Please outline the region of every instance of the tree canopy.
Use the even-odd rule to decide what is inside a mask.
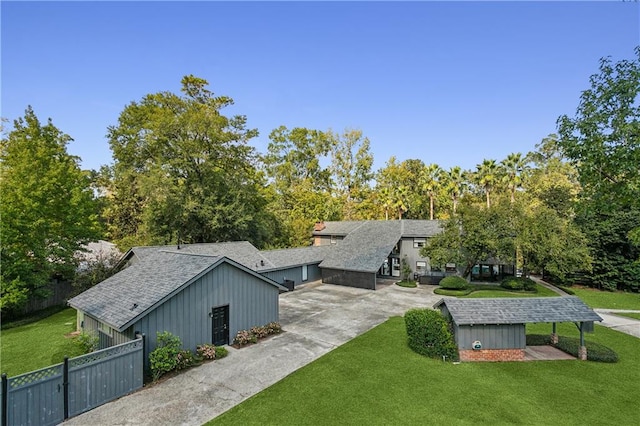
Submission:
[[[15,120],[12,131],[0,141],[0,167],[2,186],[0,193],[0,232],[2,236],[1,257],[1,283],[0,306],[4,312],[19,310],[31,296],[44,295],[47,284],[52,277],[68,278],[73,274],[77,263],[75,255],[82,245],[98,237],[99,233],[96,206],[90,186],[89,175],[80,169],[78,158],[67,153],[67,144],[73,139],[54,126],[50,118],[46,124],[41,124],[32,108],[28,106],[24,116]]]

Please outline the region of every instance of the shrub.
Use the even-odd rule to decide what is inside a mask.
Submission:
[[[616,352],[606,346],[592,342],[584,342],[587,349],[587,359],[591,361],[613,363],[618,362],[618,356]],[[578,357],[579,353],[580,342],[578,338],[559,336],[558,342],[555,347],[573,356]]]
[[[203,359],[212,360],[216,358],[216,348],[214,345],[208,344],[204,344],[202,345],[198,345],[196,349],[196,352],[199,357]]]
[[[261,339],[266,337],[269,335],[267,327],[253,327],[249,330],[251,334],[253,334],[257,339]]]
[[[433,358],[440,358],[445,357],[452,360],[458,360],[458,351],[450,329],[450,325],[440,312],[429,309],[411,309],[405,313],[404,317],[408,339],[408,344],[411,349],[420,354]]]
[[[457,276],[447,276],[441,280],[439,284],[441,288],[446,289],[465,289],[468,283],[464,278]]]
[[[228,355],[228,351],[225,347],[219,346],[217,347],[215,347],[215,357],[216,359],[220,359],[225,357]]]
[[[175,369],[180,370],[185,369],[192,366],[196,364],[196,360],[193,354],[190,350],[180,350],[176,356],[176,365]]]
[[[396,283],[396,285],[403,287],[410,288],[416,288],[417,286],[416,282],[414,281],[404,281],[404,280]]]
[[[606,346],[593,342],[586,341],[585,343],[587,350],[587,359],[591,361],[613,363],[618,362],[618,356],[616,352]],[[577,358],[579,355],[580,342],[578,338],[558,336],[558,343],[553,346]],[[533,346],[551,345],[551,335],[532,334],[526,336],[526,345]]]
[[[249,331],[247,330],[242,330],[238,331],[234,339],[234,344],[236,344],[242,346],[252,343],[256,343],[257,341],[257,337]]]
[[[150,365],[153,381],[157,380],[163,375],[177,368],[177,357],[181,350],[182,344],[180,338],[166,331],[161,333],[157,333],[157,348],[149,354]]]
[[[539,346],[550,345],[551,343],[551,336],[547,334],[528,334],[530,335],[526,335],[526,345],[531,346]]]
[[[83,331],[75,338],[76,342],[82,349],[85,354],[92,352],[98,349],[99,344],[99,340],[98,336],[92,333],[88,333]]]
[[[278,334],[282,332],[282,328],[280,324],[277,322],[269,322],[265,327],[267,328],[268,332],[269,335],[276,334]]]
[[[514,290],[521,291],[519,290],[532,291],[536,291],[536,283],[529,278],[523,277],[507,277],[501,281],[500,287],[510,290]]]

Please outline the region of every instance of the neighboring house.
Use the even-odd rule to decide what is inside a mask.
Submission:
[[[580,335],[581,346],[580,350],[581,359],[586,359],[586,348],[584,344],[584,332],[593,332],[593,322],[603,319],[576,296],[563,297],[515,298],[475,299],[443,299],[435,304],[433,308],[439,308],[445,317],[449,318],[453,325],[454,338],[458,347],[461,361],[521,361],[525,359],[526,339],[525,324],[530,323],[553,323],[552,338],[557,343],[556,323],[565,322],[572,322],[577,324]]]
[[[145,359],[156,347],[156,332],[168,331],[180,337],[185,348],[195,350],[198,344],[210,343],[218,345],[230,343],[237,331],[279,320],[278,300],[280,291],[286,291],[284,287],[233,259],[226,256],[194,253],[182,248],[169,250],[156,247],[131,249],[123,259],[125,269],[68,301],[78,312],[78,321],[83,331],[97,333],[100,339],[100,347],[104,348],[134,339],[137,332],[146,334]],[[237,257],[243,256],[242,244],[232,244],[226,248]]]
[[[90,242],[82,246],[82,250],[77,252],[75,256],[78,260],[78,265],[77,270],[81,272],[86,270],[93,264],[100,262],[104,263],[108,266],[112,266],[112,263],[117,261],[121,257],[122,253],[117,248],[115,244],[104,240],[97,240],[99,241]]]
[[[401,277],[402,259],[406,260],[413,273],[418,276],[425,276],[437,272],[441,277],[443,265],[431,265],[428,258],[422,257],[419,252],[429,238],[441,232],[441,222],[437,220],[400,220],[384,221],[371,221],[320,222],[315,225],[313,233],[314,246],[333,246],[319,265],[323,282],[369,289],[376,289],[377,278]]]

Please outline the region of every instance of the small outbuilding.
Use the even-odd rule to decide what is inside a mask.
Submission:
[[[134,339],[137,333],[146,334],[145,360],[149,359],[148,353],[156,348],[156,333],[167,331],[181,338],[185,349],[195,350],[197,345],[206,343],[220,345],[228,344],[238,331],[279,321],[279,293],[287,289],[270,279],[227,257],[188,253],[183,250],[145,250],[129,259],[124,269],[67,302],[78,311],[78,323],[81,330],[98,335],[101,348],[119,344]]]
[[[576,296],[565,297],[515,298],[472,299],[442,299],[433,306],[440,309],[444,316],[449,318],[453,325],[454,338],[458,346],[460,361],[521,361],[525,359],[526,339],[525,324],[530,323],[552,323],[552,341],[557,342],[556,323],[567,322],[575,323],[580,333],[580,359],[586,359],[586,348],[584,344],[584,333],[593,331],[593,322],[603,319]]]

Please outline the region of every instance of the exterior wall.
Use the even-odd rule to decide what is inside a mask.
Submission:
[[[322,271],[322,282],[332,284],[347,286],[368,289],[375,290],[376,286],[376,274],[368,272],[357,272],[323,268]]]
[[[472,350],[473,341],[480,341],[482,345],[482,350],[495,349],[520,349],[524,350],[526,343],[525,324],[502,324],[500,325],[454,325],[454,333],[456,342],[460,351],[467,350]]]
[[[212,319],[208,316],[213,307],[229,305],[229,338],[231,342],[239,330],[247,329],[279,320],[279,310],[278,305],[279,289],[229,264],[223,263],[171,298],[134,324],[126,332],[138,331],[146,334],[145,360],[148,359],[148,353],[156,348],[157,343],[156,336],[157,332],[168,331],[180,337],[184,348],[195,351],[198,344],[212,343]]]
[[[430,262],[428,258],[423,257],[419,255],[420,248],[413,248],[414,238],[403,238],[400,243],[400,256],[401,262],[405,255],[407,256],[407,261],[411,267],[412,273],[412,277],[416,270],[416,261],[425,261],[427,264],[427,270],[430,270]]]
[[[525,357],[525,349],[502,349],[486,350],[460,350],[459,352],[460,360],[464,362],[468,361],[524,361]]]
[[[318,235],[314,236],[313,241],[314,246],[328,245],[332,245],[332,236],[330,235]],[[333,236],[333,245],[334,244],[343,239],[345,235],[337,235]]]
[[[296,286],[304,283],[318,280],[322,278],[322,275],[318,264],[307,265],[307,280],[302,281],[302,266],[274,271],[269,271],[260,274],[271,279],[279,283],[283,283],[285,279],[292,280]]]
[[[78,310],[78,318],[80,321],[80,327],[84,332],[99,337],[98,349],[102,349],[127,342],[135,339],[132,329],[121,333],[113,329],[105,330],[103,325],[102,331],[100,328],[100,322],[96,319]]]

